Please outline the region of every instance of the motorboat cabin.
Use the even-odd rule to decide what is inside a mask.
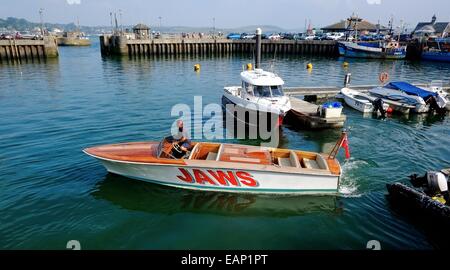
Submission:
[[[284,94],[283,89],[284,81],[279,76],[274,73],[262,70],[263,69],[255,69],[241,72],[240,76],[241,80],[241,86],[237,86],[225,87],[222,102],[226,109],[226,105],[230,104],[236,106],[236,109],[246,110],[250,113],[264,113],[271,114],[267,116],[279,120],[278,124],[281,124],[282,120],[287,112],[291,109],[291,104],[289,98]],[[248,119],[240,119],[250,125],[255,125],[255,123],[249,123]]]

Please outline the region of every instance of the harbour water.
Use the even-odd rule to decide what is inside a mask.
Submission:
[[[169,127],[176,118],[169,116],[172,106],[179,103],[194,104],[193,95],[202,96],[203,103],[219,103],[223,86],[239,83],[239,73],[245,63],[252,62],[252,55],[213,57],[101,58],[99,45],[96,40],[91,47],[79,48],[61,47],[59,59],[50,59],[43,63],[0,64],[0,142],[0,249],[65,249],[68,240],[79,240],[83,249],[365,249],[368,240],[379,240],[383,249],[428,249],[442,246],[437,237],[395,211],[386,198],[385,184],[399,180],[406,181],[409,174],[450,166],[450,119],[436,116],[393,116],[382,120],[345,108],[352,158],[343,164],[344,173],[340,196],[278,197],[197,192],[163,187],[107,174],[101,164],[81,152],[83,148],[94,145],[129,141],[158,140],[169,131]],[[350,59],[348,68],[343,67],[343,58],[297,57],[278,55],[272,66],[283,78],[288,86],[342,85],[345,73],[352,72],[352,84],[377,84],[379,72],[387,71],[393,79],[424,83],[439,79],[450,81],[450,64],[426,62],[361,60]],[[283,127],[280,147],[318,151],[326,149],[339,138],[340,130],[306,131]],[[194,73],[193,65],[201,63],[201,72]],[[307,62],[313,63],[312,72],[304,69]],[[255,144],[259,142],[240,140],[234,142]],[[266,68],[269,64],[267,54],[263,59]]]

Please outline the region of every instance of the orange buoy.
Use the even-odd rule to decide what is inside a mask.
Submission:
[[[379,79],[381,83],[383,83],[387,82],[389,80],[389,76],[387,72],[382,72],[381,74],[380,72]]]

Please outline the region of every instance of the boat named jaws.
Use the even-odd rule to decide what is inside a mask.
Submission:
[[[109,172],[131,178],[174,187],[202,190],[253,193],[271,193],[288,194],[292,193],[311,194],[337,194],[341,172],[340,165],[335,156],[303,151],[222,143],[196,142],[190,152],[184,158],[176,159],[171,155],[173,144],[164,139],[160,142],[141,142],[114,144],[89,148],[82,150],[87,154],[99,160]]]

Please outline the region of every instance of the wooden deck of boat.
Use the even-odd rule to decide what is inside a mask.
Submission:
[[[343,114],[339,117],[322,118],[318,114],[319,106],[317,105],[292,96],[291,95],[290,100],[292,108],[286,115],[286,123],[291,125],[314,129],[335,128],[342,128],[347,117]]]
[[[185,165],[185,162],[181,159],[160,159],[156,157],[158,143],[154,142],[132,142],[134,143],[114,144],[88,148],[83,151],[97,157],[114,160],[123,161],[133,162],[152,163],[175,164]]]

